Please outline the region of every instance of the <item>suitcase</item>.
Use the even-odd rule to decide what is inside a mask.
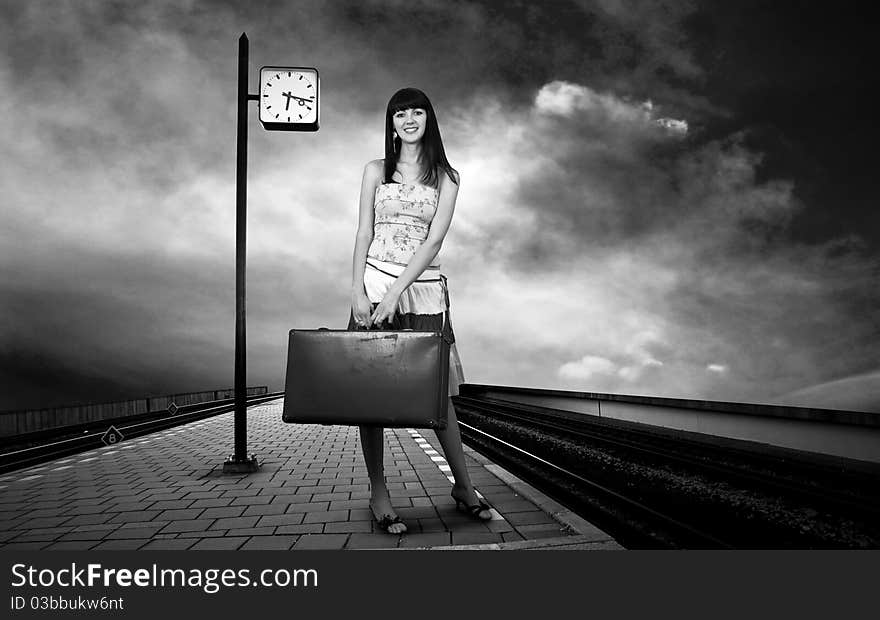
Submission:
[[[284,422],[445,429],[447,421],[450,341],[442,332],[402,331],[358,331],[319,329],[317,330],[290,330],[283,413]]]

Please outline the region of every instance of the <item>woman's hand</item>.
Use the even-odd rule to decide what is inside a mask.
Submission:
[[[391,321],[396,313],[399,301],[400,294],[395,292],[393,289],[387,292],[370,317],[371,322],[377,325],[385,321]]]
[[[368,297],[363,292],[352,294],[352,313],[357,325],[362,326],[369,326],[372,305]]]

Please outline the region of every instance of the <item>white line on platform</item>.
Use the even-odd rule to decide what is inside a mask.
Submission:
[[[78,461],[78,462],[82,463],[97,460],[97,457],[90,457],[92,458],[82,459]]]
[[[408,429],[409,433],[415,442],[429,457],[432,461],[436,463],[441,472],[443,472],[451,483],[455,484],[455,478],[451,474],[451,467],[446,463],[446,459],[438,453],[424,437],[417,431],[413,429]],[[492,520],[504,520],[504,517],[495,509],[491,508]],[[485,497],[474,487],[477,497],[482,500]]]
[[[56,471],[65,470],[73,467],[70,465],[64,465],[66,466],[57,467],[52,469],[51,471]]]
[[[29,476],[19,479],[19,482],[27,481],[37,479],[43,477],[42,473],[41,474]]]

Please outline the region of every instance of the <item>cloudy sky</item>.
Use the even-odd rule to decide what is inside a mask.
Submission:
[[[36,407],[232,386],[234,333],[235,99],[238,36],[247,31],[251,53],[251,93],[260,65],[315,65],[322,77],[322,128],[314,135],[264,131],[250,107],[248,235],[248,384],[283,388],[288,329],[344,326],[348,317],[351,258],[364,162],[382,155],[383,110],[392,92],[405,85],[423,88],[435,103],[448,155],[463,177],[456,212],[440,257],[450,280],[454,323],[468,382],[880,411],[879,313],[880,220],[874,188],[877,136],[870,24],[860,4],[762,1],[594,0],[531,2],[414,1],[140,2],[5,0],[0,6],[0,384],[0,409]]]

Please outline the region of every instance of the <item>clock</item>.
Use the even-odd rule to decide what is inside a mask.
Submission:
[[[318,72],[316,68],[264,66],[260,70],[259,107],[259,119],[266,130],[304,131],[318,131],[319,125],[320,86]]]

